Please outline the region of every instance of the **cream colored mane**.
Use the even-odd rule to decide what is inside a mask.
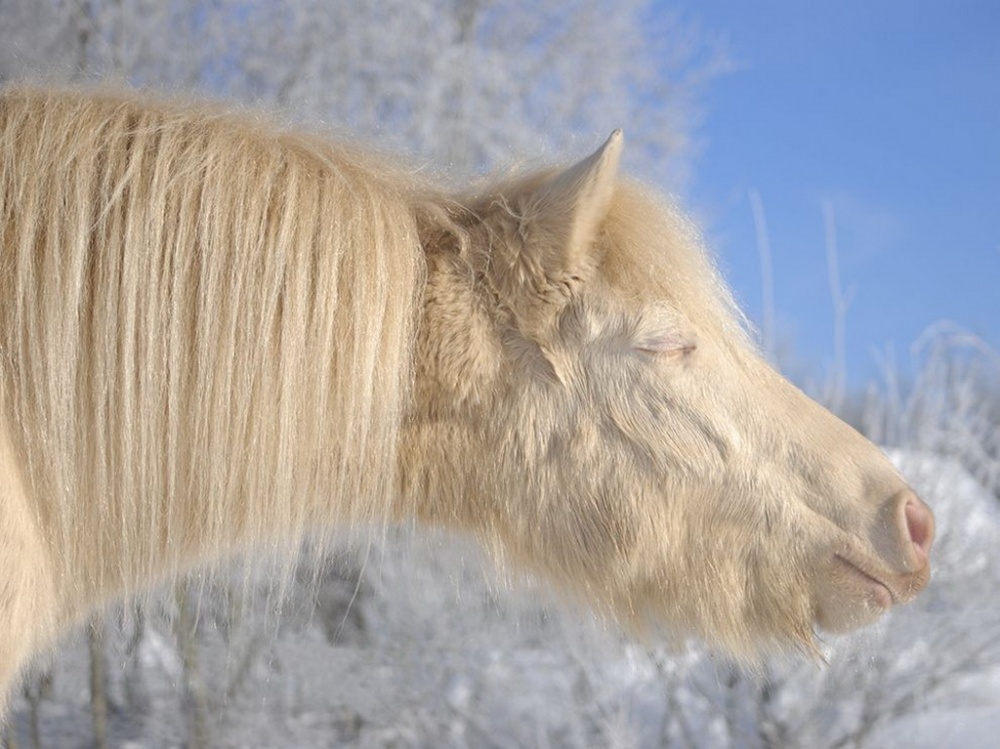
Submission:
[[[42,535],[63,552],[55,559],[74,574],[54,574],[89,589],[63,592],[84,602],[91,592],[128,588],[136,581],[169,576],[201,561],[206,549],[223,555],[236,536],[271,548],[330,527],[331,503],[345,519],[384,518],[394,477],[399,426],[411,379],[412,340],[424,273],[414,208],[422,201],[419,183],[373,159],[305,136],[284,134],[251,118],[111,93],[97,96],[14,90],[0,97],[0,376],[4,424],[28,474],[24,480],[37,501]]]

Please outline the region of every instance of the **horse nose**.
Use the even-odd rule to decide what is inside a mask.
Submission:
[[[927,563],[934,536],[935,527],[933,514],[929,507],[912,492],[907,492],[901,502],[903,509],[903,518],[907,535],[911,541],[914,555],[921,566]]]

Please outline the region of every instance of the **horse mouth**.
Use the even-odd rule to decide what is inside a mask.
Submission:
[[[879,609],[886,610],[899,602],[896,592],[886,583],[874,574],[851,559],[838,553],[834,555],[834,560],[838,562],[852,574],[856,579],[860,579],[869,598]]]

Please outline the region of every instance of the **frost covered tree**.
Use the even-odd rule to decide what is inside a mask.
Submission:
[[[196,35],[193,23],[185,34],[184,19],[194,20],[195,4],[152,0],[0,0],[0,79],[23,78],[61,81],[95,77],[179,85],[197,80],[198,71],[211,47],[204,44],[212,28],[203,25]]]
[[[135,83],[203,90],[207,93],[278,105],[305,122],[322,122],[368,138],[374,137],[431,162],[467,171],[510,165],[517,158],[566,156],[567,150],[585,150],[615,127],[625,127],[634,169],[673,188],[682,185],[694,147],[699,97],[705,84],[728,66],[722,46],[670,11],[645,0],[383,0],[366,4],[335,0],[297,0],[283,3],[255,0],[0,0],[0,75],[8,77],[45,72],[58,78],[113,77]]]

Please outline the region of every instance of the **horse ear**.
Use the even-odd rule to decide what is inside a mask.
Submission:
[[[587,277],[594,264],[592,249],[599,229],[608,212],[616,181],[623,144],[622,131],[616,129],[595,153],[543,183],[526,196],[520,206],[520,231],[524,244],[524,250],[539,267],[550,283],[571,285]]]

